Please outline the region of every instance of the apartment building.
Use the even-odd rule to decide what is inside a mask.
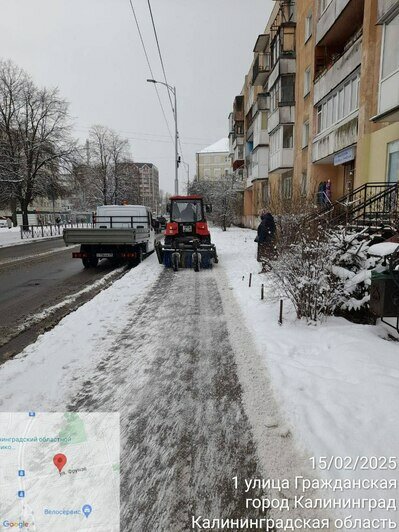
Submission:
[[[334,201],[364,184],[397,182],[399,169],[399,0],[303,0],[296,2],[289,0],[276,0],[264,33],[258,37],[254,50],[254,58],[241,95],[244,99],[244,146],[246,186],[244,197],[244,224],[250,226],[261,208],[272,208],[281,200],[294,202],[299,195],[317,203],[327,200]],[[267,161],[256,155],[256,132],[266,125],[266,132],[258,145],[262,148],[268,144]],[[233,164],[240,164],[238,156],[231,146]],[[260,119],[260,129],[255,119],[260,110],[266,114]],[[260,172],[264,187],[254,186]],[[321,199],[319,190],[326,191]],[[255,108],[259,100],[263,107]]]
[[[398,124],[388,122],[384,112],[397,107],[398,83],[396,78],[396,90],[391,78],[395,78],[394,57],[390,24],[395,24],[393,9],[383,15],[388,3],[382,1],[379,8],[381,24],[388,24],[388,39],[392,41],[389,56],[384,62],[383,30],[378,22],[378,3],[373,0],[317,0],[302,2],[298,17],[297,49],[303,52],[297,56],[295,171],[295,185],[315,198],[323,183],[328,183],[329,197],[333,200],[350,193],[365,182],[385,182],[387,175],[387,146],[398,138]],[[389,64],[388,73],[384,73],[383,62]]]
[[[138,168],[140,176],[139,187],[139,196],[141,200],[141,204],[150,208],[154,213],[158,213],[159,207],[159,172],[157,167],[151,163],[144,162],[142,163],[132,163]]]
[[[196,180],[216,180],[231,173],[230,144],[229,138],[224,138],[196,153]]]

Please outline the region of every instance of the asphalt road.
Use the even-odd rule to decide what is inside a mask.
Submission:
[[[39,324],[16,336],[16,332],[23,329],[32,317],[61,302],[67,297],[94,283],[108,273],[115,270],[115,266],[106,261],[102,261],[96,269],[84,269],[80,260],[72,259],[72,248],[66,248],[62,238],[28,244],[0,248],[0,362],[15,354],[35,339],[40,332],[50,327],[68,312],[67,308],[53,315]],[[6,341],[13,338],[12,342]]]
[[[116,338],[111,352],[105,353],[96,370],[89,375],[80,392],[65,409],[75,411],[118,411],[121,417],[121,530],[128,532],[183,532],[191,530],[191,516],[217,518],[259,517],[258,510],[245,508],[245,493],[234,490],[232,478],[238,476],[242,484],[244,478],[260,477],[257,455],[249,421],[244,409],[241,389],[220,295],[212,272],[203,270],[199,275],[190,270],[175,273],[168,270],[163,272],[146,300],[133,315],[125,330]]]

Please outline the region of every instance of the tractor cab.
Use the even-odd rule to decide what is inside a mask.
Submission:
[[[201,268],[211,268],[212,262],[217,263],[218,259],[215,246],[211,242],[210,234],[205,216],[205,212],[211,212],[211,205],[204,205],[203,197],[199,195],[189,195],[187,196],[172,196],[168,205],[167,210],[170,215],[170,220],[166,225],[164,244],[158,242],[156,248],[157,255],[160,263],[163,263],[167,267],[172,267],[176,271],[181,267],[193,267],[196,272]]]
[[[208,204],[205,208],[202,196],[194,195],[189,196],[171,196],[168,211],[170,215],[170,221],[166,227],[165,236],[170,243],[172,239],[187,240],[194,238],[202,240],[209,240],[209,232],[205,216],[205,210],[210,213],[210,207]]]

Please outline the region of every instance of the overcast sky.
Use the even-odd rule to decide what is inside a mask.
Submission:
[[[160,170],[160,187],[173,193],[174,169],[173,143],[170,138],[153,86],[145,82],[150,75],[128,0],[0,0],[1,9],[0,26],[0,56],[11,59],[30,73],[38,85],[57,86],[64,97],[70,102],[76,128],[76,135],[85,140],[90,124],[101,124],[111,127],[129,139],[134,160],[153,162]],[[169,83],[177,86],[178,104],[178,121],[184,157],[189,164],[191,177],[195,174],[195,152],[228,134],[228,118],[234,96],[240,93],[245,75],[253,58],[253,48],[258,34],[263,31],[274,3],[274,0],[151,0],[152,7]],[[147,0],[132,0],[138,17],[154,74],[157,79],[163,80],[156,44],[150,21]],[[173,118],[165,87],[159,86],[160,92],[172,133]],[[180,181],[186,181],[186,169],[180,168]]]

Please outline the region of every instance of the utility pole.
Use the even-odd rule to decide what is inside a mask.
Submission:
[[[173,109],[175,125],[175,195],[179,194],[178,170],[179,166],[178,143],[179,136],[178,132],[177,113],[177,94],[176,87],[173,87],[166,83],[152,79],[147,79],[147,82],[164,85],[174,96],[174,104]]]

